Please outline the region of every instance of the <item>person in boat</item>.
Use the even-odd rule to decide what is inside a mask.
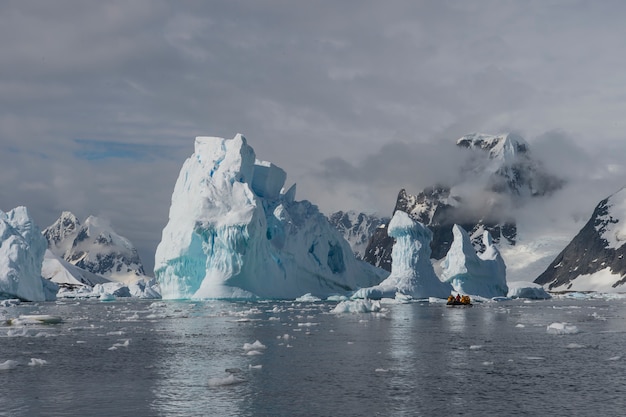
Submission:
[[[454,296],[452,294],[450,295],[449,296],[447,300],[448,303],[453,303],[455,300]]]
[[[461,302],[461,298],[460,294],[457,294],[455,300],[457,302]]]

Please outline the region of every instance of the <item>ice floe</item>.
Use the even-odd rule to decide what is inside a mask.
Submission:
[[[547,326],[547,333],[550,334],[562,335],[565,334],[574,334],[579,333],[578,327],[572,324],[566,323],[560,323],[556,322],[551,324]]]

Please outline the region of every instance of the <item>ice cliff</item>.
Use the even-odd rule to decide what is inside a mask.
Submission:
[[[0,211],[0,298],[17,298],[29,301],[37,301],[54,300],[57,288],[55,284],[46,281],[41,278],[41,270],[47,243],[40,230],[30,216],[25,207],[18,207],[6,213]]]
[[[458,225],[453,225],[453,232],[454,239],[450,249],[442,263],[442,279],[451,284],[455,291],[464,294],[474,295],[488,298],[507,295],[508,289],[506,281],[506,266],[489,233],[485,231],[483,235],[483,242],[485,249],[482,253],[477,254],[466,231]]]
[[[256,160],[255,153],[241,134],[232,139],[209,137],[196,137],[194,154],[184,162],[173,192],[168,223],[165,227],[155,255],[155,275],[160,283],[163,299],[205,298],[294,298],[306,293],[321,297],[378,284],[386,273],[359,261],[355,258],[349,245],[312,203],[305,201],[295,201],[295,185],[284,191],[286,172],[272,163]]]
[[[396,211],[389,224],[388,229],[389,236],[395,238],[395,244],[393,244],[391,273],[387,279],[375,286],[358,290],[352,298],[368,298],[372,299],[389,298],[394,298],[397,292],[415,298],[426,298],[431,297],[446,298],[451,292],[452,288],[450,284],[441,282],[436,275],[430,260],[431,251],[430,244],[432,237],[432,232],[422,224],[412,219],[406,212]]]

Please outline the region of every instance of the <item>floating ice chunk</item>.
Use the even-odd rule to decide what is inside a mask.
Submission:
[[[4,300],[0,300],[0,307],[7,307],[19,305],[21,302],[21,300],[17,299],[8,299]]]
[[[380,373],[385,373],[389,372],[389,370],[384,368],[377,368],[376,367],[375,372]]]
[[[24,327],[22,327],[18,329],[9,329],[7,332],[7,336],[10,337],[24,337],[28,336],[28,330]]]
[[[319,325],[319,323],[307,322],[303,323],[297,323],[298,327],[311,327]]]
[[[47,361],[43,359],[33,358],[31,358],[29,364],[28,362],[28,366],[42,366],[48,363],[47,362]]]
[[[126,339],[123,343],[116,343],[107,350],[115,350],[119,347],[125,347],[125,348],[129,346],[130,339]]]
[[[246,343],[243,345],[243,349],[246,351],[250,351],[262,349],[266,349],[267,347],[264,345],[258,340],[257,339],[254,343],[250,344],[251,343]]]
[[[99,297],[99,300],[104,302],[115,301],[116,299],[116,297],[114,295],[106,293],[102,293]]]
[[[337,302],[344,301],[348,300],[348,297],[343,295],[332,295],[326,298],[327,301]]]
[[[483,346],[481,345],[472,345],[468,348],[471,350],[479,350],[483,348]]]
[[[377,300],[361,299],[356,300],[342,301],[331,311],[332,314],[355,313],[362,313],[379,312],[381,309],[380,302]]]
[[[263,352],[256,350],[250,350],[246,352],[246,355],[251,356],[255,356],[264,354],[263,353]]]
[[[222,378],[210,378],[208,381],[208,385],[213,388],[217,387],[234,385],[246,382],[247,380],[238,376],[234,374],[231,374],[227,376]]]
[[[553,323],[547,326],[547,334],[555,334],[559,335],[566,334],[574,334],[579,333],[579,329],[574,325],[566,323],[560,323],[556,322],[558,323]]]
[[[322,300],[318,297],[314,296],[310,293],[308,293],[295,299],[296,302],[318,302]]]
[[[575,343],[571,343],[566,346],[567,349],[582,349],[587,347],[584,345],[579,344]]]
[[[249,365],[249,369],[256,369],[254,370],[262,369],[262,365],[260,364],[258,365]]]
[[[523,324],[519,324],[519,323],[514,327],[519,328],[525,328],[525,325]]]
[[[605,321],[607,320],[607,318],[598,314],[598,313],[595,312],[591,314],[591,316],[598,320]]]
[[[15,369],[19,364],[19,362],[12,360],[8,360],[0,364],[0,371],[3,371]]]
[[[58,316],[50,315],[45,315],[19,315],[19,319],[27,323],[34,323],[53,324],[62,323],[62,318]]]
[[[495,363],[492,361],[486,361],[481,364],[484,366],[491,366]]]
[[[622,357],[618,355],[619,356],[614,356],[607,359],[610,361],[616,361],[621,359]]]

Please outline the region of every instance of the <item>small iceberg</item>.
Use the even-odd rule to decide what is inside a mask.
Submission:
[[[247,380],[234,374],[230,374],[230,375],[220,378],[219,377],[215,378],[210,378],[208,381],[208,386],[214,388],[218,387],[234,385],[243,383],[248,381]]]
[[[508,282],[508,292],[507,296],[510,298],[520,298],[538,300],[544,300],[552,298],[550,294],[546,292],[544,288],[540,285],[532,282],[517,281],[513,282]]]
[[[364,313],[379,312],[381,309],[380,301],[376,300],[362,299],[358,299],[356,300],[342,301],[329,312],[333,314],[356,313]]]
[[[19,362],[12,360],[8,360],[0,364],[0,371],[3,371],[15,369],[19,364]]]
[[[551,324],[547,326],[547,333],[550,334],[560,335],[567,334],[575,334],[579,333],[579,329],[574,325],[566,323],[560,323],[556,322]]]
[[[62,318],[58,316],[50,315],[45,315],[20,315],[18,319],[26,323],[32,323],[53,324],[57,324],[62,322]]]

